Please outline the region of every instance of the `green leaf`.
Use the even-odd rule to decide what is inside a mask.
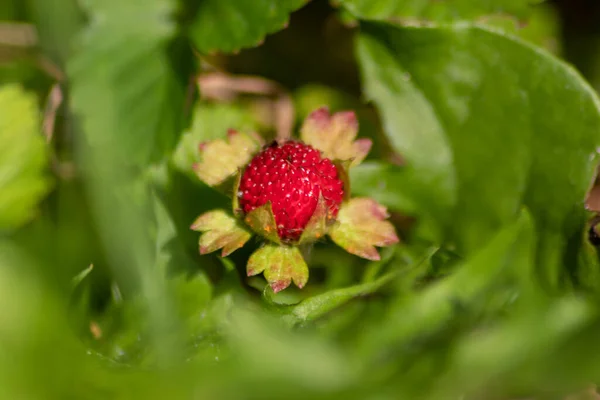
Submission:
[[[212,291],[210,282],[205,274],[196,274],[191,276],[181,275],[169,280],[169,287],[173,293],[175,308],[181,321],[184,323],[186,329],[184,332],[187,336],[191,336],[191,341],[196,342],[207,327],[202,319],[202,315],[208,307],[211,299]]]
[[[529,14],[531,6],[531,0],[495,0],[487,1],[453,0],[439,1],[433,0],[339,0],[340,4],[347,8],[353,14],[362,19],[391,20],[406,24],[420,23],[430,21],[447,21],[463,19],[471,19],[492,14],[508,14],[523,18]]]
[[[43,49],[45,54],[49,54],[55,62],[59,62],[62,66],[67,60],[73,45],[72,41],[76,34],[77,30],[81,28],[83,17],[77,0],[56,0],[52,1],[38,0],[25,0],[29,8],[31,17],[38,33],[40,44]]]
[[[389,217],[386,208],[370,198],[354,198],[346,203],[342,204],[338,215],[337,222],[329,232],[331,239],[338,245],[347,251],[358,256],[371,260],[379,260],[380,256],[374,246],[382,247],[389,246],[398,242],[399,240],[396,234],[394,226],[389,222],[384,220]]]
[[[556,55],[560,55],[562,50],[563,44],[561,40],[561,17],[558,9],[551,3],[545,2],[540,4],[536,4],[532,9],[532,13],[527,20],[526,24],[520,23],[515,23],[515,20],[505,15],[490,16],[485,18],[485,25],[492,27],[497,27],[505,32],[519,37],[547,50]]]
[[[370,197],[391,209],[400,210],[407,213],[413,213],[418,207],[413,203],[414,199],[405,193],[410,193],[412,189],[404,179],[404,169],[401,167],[376,161],[362,163],[349,171],[352,185],[352,194],[356,196]],[[407,184],[408,186],[404,188],[403,184]]]
[[[247,265],[247,273],[249,277],[264,272],[264,276],[275,293],[276,293],[288,287],[292,281],[300,288],[304,287],[308,279],[309,270],[306,264],[299,249],[295,247],[267,244],[256,251],[251,255]]]
[[[37,100],[34,95],[26,92],[19,86],[14,85],[0,86],[0,154],[0,231],[14,229],[33,217],[36,211],[36,205],[47,192],[49,185],[48,180],[44,173],[48,157],[47,148],[41,133],[39,112],[37,108]]]
[[[321,84],[310,83],[300,87],[293,92],[293,98],[296,111],[296,116],[297,120],[302,121],[311,113],[318,108],[326,106],[333,112],[356,109],[362,106],[361,102],[356,98],[347,93],[338,89]]]
[[[430,285],[419,293],[398,293],[397,302],[387,309],[383,324],[366,335],[364,345],[368,349],[367,354],[376,355],[400,348],[404,348],[422,332],[430,332],[450,321],[461,304],[467,306],[480,295],[506,279],[520,277],[524,280],[531,278],[533,245],[533,230],[531,218],[527,212],[523,212],[518,220],[509,225],[495,235],[493,239],[472,257],[456,268],[456,273]]]
[[[330,290],[322,294],[311,297],[304,300],[290,309],[291,314],[300,322],[311,321],[323,316],[353,299],[360,296],[364,296],[375,293],[385,285],[398,276],[399,271],[393,271],[371,282],[368,282],[345,288],[340,289]]]
[[[358,40],[358,55],[367,97],[375,102],[383,120],[383,127],[390,141],[392,148],[402,156],[406,164],[402,172],[403,176],[399,176],[397,186],[406,190],[405,196],[411,199],[413,203],[420,206],[418,214],[443,224],[449,219],[449,211],[456,203],[456,180],[450,144],[433,106],[427,98],[411,79],[410,73],[406,72],[395,58],[395,53],[374,37],[363,35]]]
[[[184,114],[184,104],[188,80],[185,72],[177,69],[189,67],[189,61],[178,52],[185,51],[185,45],[174,43],[168,53],[169,42],[174,36],[176,28],[171,18],[175,5],[173,0],[135,0],[126,2],[90,0],[86,2],[87,10],[92,21],[80,35],[78,48],[68,65],[68,72],[72,81],[73,109],[80,118],[90,146],[110,148],[110,155],[131,163],[144,163],[151,159],[164,155],[171,150],[185,123]],[[171,56],[178,57],[178,68],[171,65]]]
[[[307,0],[234,0],[230,1],[212,0],[205,0],[200,3],[195,20],[190,28],[190,35],[199,51],[206,53],[215,51],[232,52],[242,48],[256,46],[263,40],[266,35],[282,29],[286,26],[290,13],[301,7]]]
[[[189,78],[186,71],[190,63],[182,43],[172,41],[176,27],[171,17],[176,5],[174,0],[136,0],[124,2],[116,0],[87,0],[85,4],[89,23],[77,38],[79,45],[69,62],[67,68],[71,92],[70,105],[75,118],[77,159],[108,264],[115,279],[126,294],[139,296],[150,345],[157,363],[171,364],[180,359],[182,352],[179,336],[172,333],[175,318],[165,276],[165,264],[169,260],[157,243],[154,207],[154,193],[143,173],[147,171],[148,162],[163,158],[171,149],[184,124],[184,100]],[[171,58],[183,54],[176,66]]]
[[[520,386],[527,387],[543,385],[546,391],[556,388],[556,381],[548,382],[549,375],[553,374],[552,368],[560,368],[567,353],[564,345],[577,340],[577,332],[583,330],[595,314],[590,304],[577,297],[573,296],[544,301],[538,306],[512,316],[506,323],[483,331],[474,337],[465,337],[457,341],[453,356],[453,367],[440,377],[434,398],[443,398],[449,395],[457,380],[465,383],[456,395],[465,395],[465,392],[478,393],[491,390],[498,394],[507,393],[506,397],[510,398],[512,393],[518,393]],[[561,375],[561,380],[583,385],[588,383],[584,380],[575,379]],[[492,382],[497,382],[499,376],[504,384],[497,387]],[[531,369],[531,360],[535,360],[539,368]],[[535,299],[528,298],[530,306],[536,303]],[[579,370],[585,371],[586,367]]]
[[[322,394],[329,398],[341,390],[345,392],[359,377],[349,359],[348,355],[337,347],[317,336],[304,332],[300,333],[287,330],[267,316],[237,308],[232,313],[233,322],[226,327],[237,359],[244,366],[240,373],[240,380],[248,376],[248,385],[240,385],[233,397],[238,397],[239,390],[245,390],[258,382],[264,382],[255,393],[262,393],[261,398],[273,396],[279,398],[282,393],[287,397],[297,397],[300,391],[302,397],[308,393]],[[296,390],[286,390],[291,384]]]
[[[222,248],[222,256],[225,257],[241,247],[251,238],[252,234],[242,227],[236,219],[223,210],[220,209],[207,212],[196,219],[191,228],[193,230],[203,232],[199,240],[200,254],[206,254]]]
[[[466,25],[424,28],[399,28],[375,24],[366,26],[358,42],[358,52],[367,92],[381,110],[387,134],[395,148],[405,157],[408,165],[423,184],[429,201],[419,202],[422,193],[407,192],[420,207],[420,214],[430,214],[431,199],[455,195],[447,190],[447,182],[439,182],[423,162],[427,160],[441,168],[439,152],[445,153],[445,171],[456,171],[457,204],[453,207],[447,203],[438,222],[451,221],[445,228],[465,252],[474,251],[489,239],[497,229],[517,217],[522,204],[530,209],[540,234],[539,260],[551,282],[557,281],[560,256],[564,251],[566,239],[578,233],[583,224],[583,200],[594,175],[600,143],[600,116],[598,99],[590,88],[573,69],[548,54],[521,41],[483,28]],[[429,139],[417,148],[407,142],[416,135]],[[437,136],[430,136],[426,126],[435,126]],[[422,121],[416,126],[415,114],[420,115]]]

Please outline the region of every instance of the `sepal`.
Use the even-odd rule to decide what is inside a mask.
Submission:
[[[205,213],[199,216],[194,222],[191,227],[192,230],[202,232],[199,241],[199,246],[200,254],[206,254],[217,250],[222,249],[221,255],[224,257],[230,254],[234,251],[240,248],[251,238],[252,234],[239,224],[238,220],[228,214],[224,210],[216,209]]]
[[[227,140],[218,139],[208,142],[201,143],[199,147],[201,161],[193,165],[194,171],[198,177],[200,179],[210,186],[216,186],[222,183],[235,174],[238,169],[243,167],[250,161],[252,157],[263,145],[263,140],[259,135],[250,133],[242,133],[234,130],[230,130],[227,135]]]
[[[336,224],[330,229],[329,234],[332,240],[338,245],[350,253],[366,259],[377,261],[381,257],[374,246],[382,247],[389,246],[399,242],[398,237],[392,224],[386,220],[389,216],[386,208],[372,199],[368,198],[355,198],[343,204],[339,212]]]
[[[272,242],[279,244],[281,243],[278,233],[277,225],[274,214],[272,210],[271,202],[268,202],[262,206],[258,207],[245,215],[244,220],[246,223],[253,231]]]
[[[372,140],[365,138],[355,140],[358,133],[358,121],[354,112],[350,111],[338,112],[331,115],[327,107],[323,107],[312,112],[305,120],[301,128],[300,135],[302,140],[306,143],[323,152],[324,156],[333,160],[351,160],[351,166],[358,165],[367,155],[372,145]]]
[[[333,216],[330,213],[325,200],[322,195],[320,195],[315,209],[312,215],[304,229],[297,244],[301,245],[314,242],[324,237],[328,231],[329,227],[334,220]]]
[[[249,259],[247,265],[247,276],[253,276],[264,272],[264,276],[267,281],[275,293],[287,288],[292,282],[301,289],[307,282],[309,273],[307,265],[298,247],[271,244],[267,244],[252,254]]]
[[[352,160],[344,160],[342,161],[338,160],[333,162],[335,166],[336,166],[340,180],[343,182],[343,188],[344,192],[343,197],[344,200],[349,200],[351,196],[351,187],[350,182],[349,169],[352,163]]]

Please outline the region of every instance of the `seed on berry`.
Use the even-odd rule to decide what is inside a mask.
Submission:
[[[270,201],[277,226],[279,238],[285,242],[293,242],[298,240],[316,209],[318,200],[321,195],[327,207],[329,220],[336,217],[344,195],[344,186],[336,166],[330,159],[322,157],[316,149],[301,142],[288,141],[282,144],[273,143],[253,158],[245,169],[240,182],[238,196],[240,206],[244,212],[248,213]]]

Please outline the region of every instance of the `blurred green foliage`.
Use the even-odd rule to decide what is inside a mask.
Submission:
[[[571,53],[562,22],[564,7],[521,0],[472,1],[340,0],[331,4],[325,1],[107,0],[11,0],[0,3],[0,301],[0,399],[149,399],[159,398],[238,399],[266,398],[481,399],[562,398],[600,381],[599,310],[600,263],[596,249],[587,241],[588,217],[583,203],[596,173],[600,140],[600,103],[594,90],[559,55]],[[368,262],[347,254],[328,242],[317,243],[307,255],[311,278],[306,288],[273,293],[262,277],[245,277],[244,266],[257,241],[227,258],[198,254],[198,235],[188,228],[198,214],[225,205],[227,198],[196,179],[192,171],[199,143],[225,135],[227,129],[254,130],[270,138],[276,130],[282,101],[292,101],[296,115],[286,115],[295,127],[315,107],[357,110],[362,135],[375,140],[369,159],[351,172],[353,194],[372,197],[388,207],[404,242],[382,252],[382,261]],[[197,76],[216,71],[252,74],[277,82],[279,92],[225,88],[222,94],[197,85]]]

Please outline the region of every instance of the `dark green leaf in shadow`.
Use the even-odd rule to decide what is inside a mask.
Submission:
[[[268,0],[233,0],[229,1],[213,0],[204,0],[200,4],[194,21],[190,28],[190,34],[198,50],[204,53],[217,51],[226,52],[232,52],[242,48],[256,46],[263,40],[266,35],[282,29],[286,26],[290,13],[301,7],[307,0],[279,0],[275,2]]]

